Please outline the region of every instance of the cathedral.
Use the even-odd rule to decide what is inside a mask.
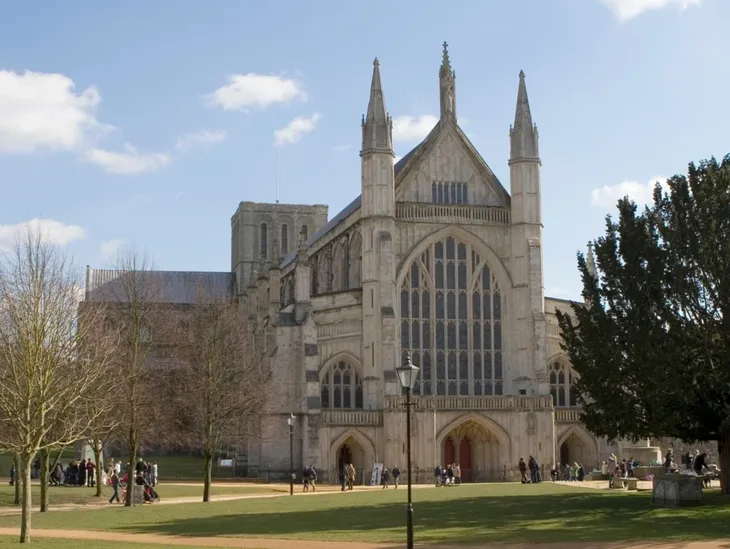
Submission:
[[[361,194],[329,221],[326,205],[296,205],[241,202],[231,220],[231,272],[221,273],[157,272],[169,303],[191,302],[195,281],[206,277],[224,292],[234,292],[243,312],[265,334],[276,390],[260,426],[261,436],[238,451],[250,476],[269,471],[288,472],[291,416],[295,471],[310,463],[321,471],[335,472],[343,463],[352,462],[368,481],[375,463],[405,468],[406,411],[395,369],[408,354],[420,371],[414,391],[411,432],[413,446],[412,467],[429,471],[439,464],[460,463],[464,480],[510,480],[519,458],[532,455],[542,464],[582,462],[589,471],[603,458],[604,446],[581,425],[572,384],[574,373],[561,347],[555,310],[570,311],[569,302],[544,296],[543,271],[540,159],[537,128],[532,118],[523,71],[519,75],[514,123],[509,130],[509,189],[504,187],[457,123],[456,78],[445,43],[438,78],[440,120],[421,143],[395,163],[391,120],[386,107],[378,59],[374,61],[367,113],[362,117]],[[113,280],[116,271],[88,269],[87,300],[101,286]]]

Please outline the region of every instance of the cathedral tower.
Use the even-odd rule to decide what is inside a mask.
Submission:
[[[398,389],[393,383],[395,361],[395,256],[393,244],[396,228],[395,224],[394,155],[392,144],[392,120],[386,110],[381,81],[379,61],[375,58],[373,65],[373,71],[368,108],[362,122],[361,176],[362,188],[361,222],[362,240],[363,335],[362,352],[364,395],[364,408],[379,409],[382,404],[384,379],[388,393]]]
[[[525,73],[520,71],[519,84],[514,124],[510,130],[510,167],[512,264],[514,317],[516,342],[514,359],[513,390],[528,394],[549,392],[546,365],[546,330],[544,312],[541,199],[540,178],[541,162],[539,155],[537,127],[533,124],[525,82]]]

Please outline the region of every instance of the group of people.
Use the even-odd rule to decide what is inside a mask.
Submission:
[[[342,466],[339,471],[339,480],[341,487],[341,491],[349,490],[353,490],[354,486],[355,478],[356,473],[355,468],[351,462],[347,464]]]
[[[582,464],[575,462],[572,466],[566,463],[561,465],[561,464],[556,465],[551,471],[551,479],[554,481],[577,481],[582,482],[585,478],[585,470]]]
[[[159,496],[155,488],[158,482],[157,471],[157,464],[153,462],[149,464],[140,458],[135,465],[134,474],[134,484],[143,487],[142,492],[143,503],[148,503],[159,502]],[[121,462],[114,462],[112,458],[110,470],[109,483],[113,490],[113,493],[109,501],[110,504],[115,502],[119,503],[126,498],[127,483],[129,479],[130,470],[127,464],[125,474],[120,477],[121,466]],[[120,485],[122,488],[121,500],[120,501],[119,489]]]
[[[384,467],[381,473],[381,484],[383,489],[387,489],[389,486],[391,476],[394,483],[394,488],[398,489],[399,483],[399,479],[401,472],[397,465],[390,470]]]
[[[436,487],[454,485],[461,485],[461,470],[460,465],[457,463],[445,466],[437,465],[434,470],[434,481]]]
[[[308,492],[310,488],[313,492],[316,491],[316,485],[317,475],[316,470],[311,464],[304,468],[302,473],[303,487],[303,492]]]
[[[538,483],[542,481],[542,476],[538,462],[534,456],[530,455],[527,462],[525,461],[523,457],[520,457],[518,464],[518,469],[521,476],[521,484],[530,483]],[[528,477],[528,471],[529,473],[529,480]]]

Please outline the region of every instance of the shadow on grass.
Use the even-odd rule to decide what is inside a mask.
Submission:
[[[459,493],[433,489],[430,494],[413,495],[422,501],[414,502],[414,530],[418,544],[464,544],[507,543],[665,541],[715,540],[730,537],[730,501],[716,492],[706,494],[705,505],[670,509],[651,505],[651,494],[615,494],[583,489],[564,493],[542,493],[507,495],[482,495],[476,490]],[[195,516],[176,517],[161,511],[159,516],[139,516],[142,520],[133,524],[115,525],[114,530],[129,532],[187,536],[241,536],[353,541],[402,542],[405,535],[405,493],[391,491],[380,493],[362,493],[289,499],[283,498],[243,506],[201,507]]]

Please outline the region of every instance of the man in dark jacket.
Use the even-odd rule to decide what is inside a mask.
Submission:
[[[398,466],[396,464],[396,466],[392,468],[391,472],[394,482],[394,486],[396,490],[398,487],[398,480],[401,473],[401,472]]]

